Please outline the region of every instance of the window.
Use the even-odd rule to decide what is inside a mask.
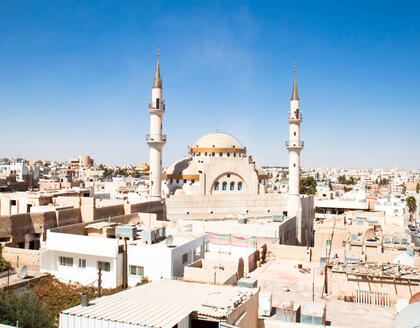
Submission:
[[[213,151],[212,156],[213,157],[215,157],[215,153]]]
[[[187,180],[185,179],[184,178],[183,183],[187,183]]]
[[[79,268],[86,268],[86,259],[79,259]]]
[[[188,261],[188,253],[186,253],[182,255],[182,264],[186,264]]]
[[[242,182],[239,182],[238,185],[238,190],[241,190],[242,188]]]
[[[233,153],[233,157],[236,157],[236,153]]]
[[[230,157],[230,153],[227,153],[227,157]]]
[[[232,182],[230,184],[230,190],[234,190],[235,186],[235,184],[236,183]]]
[[[171,179],[170,178],[169,183],[172,184],[173,180]]]
[[[219,157],[222,157],[223,155],[223,153],[221,151],[219,154]]]
[[[294,132],[294,136],[296,136],[296,132]]]
[[[193,179],[192,178],[191,183],[195,183],[195,179]]]
[[[205,156],[207,156],[207,152],[205,152]]]
[[[144,276],[144,267],[140,266],[136,266],[130,265],[130,275],[135,276]]]
[[[227,174],[227,178],[230,178],[231,175],[229,174]]]
[[[293,166],[296,167],[296,163],[294,163]]]
[[[16,200],[11,200],[10,203],[11,206],[15,206],[16,204]]]
[[[214,190],[219,190],[219,182],[216,182],[214,186]]]
[[[65,266],[72,267],[73,265],[73,258],[69,257],[64,257],[60,256],[60,264],[61,266]]]
[[[222,186],[222,190],[226,190],[227,188],[227,182],[223,182]]]
[[[110,262],[108,262],[98,261],[97,263],[98,267],[98,271],[102,266],[102,271],[106,272],[110,272]]]
[[[177,185],[179,183],[179,179],[177,179],[176,181]]]

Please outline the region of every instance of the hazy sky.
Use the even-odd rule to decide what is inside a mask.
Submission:
[[[154,75],[156,46],[161,45],[161,72],[166,103],[163,128],[168,137],[163,156],[164,166],[183,157],[190,145],[203,135],[214,131],[218,120],[222,131],[235,135],[261,165],[287,165],[288,154],[284,144],[288,136],[287,115],[291,93],[293,61],[297,62],[297,74],[303,121],[300,132],[306,145],[302,153],[302,166],[420,168],[420,115],[419,106],[420,84],[420,1],[414,1],[164,1],[4,1],[0,3],[0,157],[21,156],[30,159],[66,160],[80,154],[89,154],[98,162],[118,164],[136,164],[148,160],[148,148],[144,140],[149,128],[148,104]]]

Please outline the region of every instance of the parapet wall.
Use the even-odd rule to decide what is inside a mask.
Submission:
[[[166,220],[166,206],[165,202],[159,201],[150,201],[152,202],[147,201],[149,202],[144,202],[132,204],[125,204],[125,214],[137,213],[141,212],[142,213],[153,213],[157,215],[157,220]]]
[[[60,210],[56,212],[57,218],[57,226],[63,226],[82,222],[81,213],[80,208],[72,208],[68,209]]]
[[[253,195],[249,194],[229,195],[172,195],[166,200],[167,216],[169,220],[184,219],[222,218],[224,218],[230,215],[235,215],[246,212],[251,217],[267,217],[273,214],[283,214],[284,211],[287,211],[287,195],[276,193],[262,194]]]
[[[95,220],[112,217],[122,215],[124,215],[124,205],[122,204],[120,205],[116,205],[104,207],[95,208],[94,213],[94,218]]]
[[[25,249],[10,247],[3,247],[2,251],[2,255],[5,260],[11,263],[11,266],[15,268],[19,268],[25,265],[29,268],[34,269],[40,269],[40,250],[33,250]]]
[[[307,247],[287,245],[271,244],[267,244],[267,252],[272,253],[276,258],[283,259],[291,260],[304,261],[310,262],[311,260],[312,249]],[[319,261],[319,257],[318,259],[313,259]]]

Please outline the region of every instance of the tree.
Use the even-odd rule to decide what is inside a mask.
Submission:
[[[3,272],[9,269],[10,267],[10,263],[5,260],[2,255],[2,247],[0,244],[0,272]]]
[[[311,176],[309,177],[301,178],[300,181],[300,194],[315,194],[317,190],[316,188],[317,184],[316,180],[312,177]]]
[[[2,291],[0,293],[0,322],[7,324],[14,325],[19,321],[19,327],[28,328],[50,328],[54,327],[54,321],[50,319],[40,303],[33,297],[30,293],[26,292],[18,296],[13,293],[6,293]]]
[[[58,322],[59,313],[66,309],[77,305],[81,303],[81,294],[85,294],[88,295],[89,299],[93,299],[98,296],[96,287],[90,286],[83,286],[77,283],[68,284],[60,282],[52,276],[48,276],[30,285],[30,291],[34,296],[36,300],[42,304],[46,312],[48,318],[54,322]],[[114,289],[101,289],[101,296],[110,295],[122,290],[121,288],[116,288]]]
[[[333,189],[332,182],[331,184],[331,179],[329,179],[328,182],[328,186],[330,191],[334,190]]]
[[[409,211],[412,215],[413,214],[416,208],[416,201],[415,197],[411,196],[410,196],[406,198],[406,204],[409,209]]]

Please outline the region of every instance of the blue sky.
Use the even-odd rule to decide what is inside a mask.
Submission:
[[[4,1],[0,1],[0,157],[21,156],[30,159],[65,160],[80,154],[90,154],[98,163],[135,164],[148,160],[148,148],[144,140],[150,124],[147,109],[154,74],[156,45],[161,46],[161,68],[166,106],[163,126],[168,138],[163,157],[164,165],[183,157],[188,147],[203,135],[214,131],[218,120],[221,130],[237,137],[261,165],[287,165],[288,155],[284,145],[288,135],[287,115],[291,91],[293,66],[296,60],[299,91],[304,119],[301,129],[305,147],[302,153],[302,165],[308,167],[353,167],[418,168],[420,160],[419,144],[420,134],[419,90],[420,86],[420,3],[416,1],[251,1]]]

